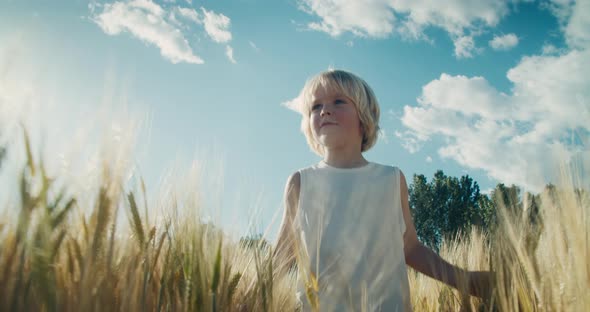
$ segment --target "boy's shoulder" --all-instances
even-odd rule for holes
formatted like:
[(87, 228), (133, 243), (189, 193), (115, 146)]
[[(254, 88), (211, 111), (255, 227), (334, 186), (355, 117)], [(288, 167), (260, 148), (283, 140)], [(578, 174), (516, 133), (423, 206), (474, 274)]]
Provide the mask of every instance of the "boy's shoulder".
[(287, 187), (292, 187), (290, 188), (296, 187), (294, 188), (299, 188), (300, 184), (301, 176), (301, 174), (299, 170), (298, 170), (293, 173), (287, 178)]
[(373, 165), (380, 170), (384, 172), (392, 173), (395, 174), (399, 172), (400, 172), (400, 170), (397, 166), (389, 164), (385, 164), (374, 162), (373, 161)]

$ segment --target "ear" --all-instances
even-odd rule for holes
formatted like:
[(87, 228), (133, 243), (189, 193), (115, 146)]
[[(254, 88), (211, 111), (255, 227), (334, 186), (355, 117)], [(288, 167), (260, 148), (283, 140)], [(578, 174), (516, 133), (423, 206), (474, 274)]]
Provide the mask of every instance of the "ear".
[(361, 143), (364, 144), (367, 140), (366, 136), (365, 129), (362, 123), (360, 123), (359, 126), (359, 134), (361, 138)]

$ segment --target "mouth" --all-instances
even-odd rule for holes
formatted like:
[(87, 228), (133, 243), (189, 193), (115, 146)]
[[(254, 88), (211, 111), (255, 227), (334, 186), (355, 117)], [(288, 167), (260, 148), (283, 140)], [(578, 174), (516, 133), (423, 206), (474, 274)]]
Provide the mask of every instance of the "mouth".
[(336, 123), (328, 122), (324, 122), (326, 123), (322, 123), (320, 126), (320, 128), (323, 128), (324, 126), (333, 125), (337, 125)]

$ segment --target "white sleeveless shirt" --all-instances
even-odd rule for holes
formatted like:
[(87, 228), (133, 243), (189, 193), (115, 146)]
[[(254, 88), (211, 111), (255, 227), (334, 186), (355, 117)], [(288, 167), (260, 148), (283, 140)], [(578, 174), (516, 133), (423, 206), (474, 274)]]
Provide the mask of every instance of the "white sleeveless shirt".
[[(307, 262), (308, 269), (318, 278), (320, 311), (360, 311), (362, 305), (369, 311), (411, 311), (409, 285), (403, 248), (403, 235), (405, 228), (401, 205), (400, 188), (400, 169), (371, 162), (364, 166), (356, 168), (338, 168), (330, 166), (323, 161), (315, 165), (299, 170), (301, 179), (297, 220), (301, 236), (302, 250), (307, 253)], [(310, 310), (303, 284), (305, 277), (300, 277), (299, 288), (304, 311)]]

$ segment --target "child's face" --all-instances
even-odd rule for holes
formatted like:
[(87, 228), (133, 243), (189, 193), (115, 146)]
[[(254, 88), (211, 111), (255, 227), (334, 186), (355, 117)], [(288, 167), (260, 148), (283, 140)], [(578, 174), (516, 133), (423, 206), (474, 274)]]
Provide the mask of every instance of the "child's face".
[(347, 145), (358, 146), (359, 151), (360, 149), (362, 142), (362, 133), (360, 123), (356, 106), (351, 99), (335, 90), (321, 87), (313, 93), (311, 106), (310, 121), (313, 135), (320, 143), (326, 147), (342, 147)]

